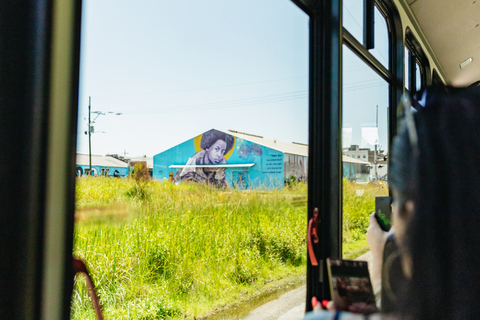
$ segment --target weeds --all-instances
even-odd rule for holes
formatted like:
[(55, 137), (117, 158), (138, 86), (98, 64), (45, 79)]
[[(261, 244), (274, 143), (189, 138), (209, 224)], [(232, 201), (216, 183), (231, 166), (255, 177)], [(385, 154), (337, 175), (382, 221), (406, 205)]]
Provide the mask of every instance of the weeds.
[[(282, 190), (243, 191), (214, 189), (204, 185), (186, 183), (177, 185), (167, 182), (85, 177), (77, 180), (76, 207), (80, 217), (75, 225), (74, 254), (86, 261), (98, 291), (107, 319), (186, 319), (200, 318), (221, 307), (238, 302), (238, 297), (257, 290), (273, 279), (279, 279), (288, 275), (300, 275), (305, 273), (306, 253), (305, 241), (307, 216), (306, 206), (294, 204), (294, 198), (306, 199), (307, 185), (303, 183), (296, 183)], [(368, 214), (374, 210), (373, 196), (386, 193), (386, 187), (367, 185), (354, 185), (344, 181), (344, 235), (346, 243), (354, 243), (357, 237), (363, 242), (362, 234), (368, 225)], [(77, 278), (72, 301), (72, 319), (94, 319), (85, 284), (82, 278)], [(110, 219), (97, 218), (107, 212)], [(362, 197), (357, 196), (358, 188), (363, 188)], [(359, 250), (354, 245), (351, 250)]]
[(371, 213), (375, 211), (375, 196), (388, 196), (388, 187), (386, 184), (378, 183), (358, 184), (344, 179), (343, 184), (343, 230), (344, 256), (349, 254), (353, 251), (361, 252), (362, 248), (358, 248), (358, 244), (356, 245), (353, 243), (363, 243), (363, 248), (366, 246), (366, 231), (369, 225), (369, 217)]
[[(223, 305), (236, 302), (239, 293), (248, 288), (257, 288), (266, 280), (278, 278), (286, 273), (299, 275), (305, 272), (305, 247), (304, 234), (306, 222), (306, 208), (291, 208), (291, 191), (246, 191), (213, 189), (203, 185), (189, 184), (174, 185), (167, 182), (101, 178), (77, 179), (77, 207), (83, 218), (78, 221), (75, 227), (75, 243), (74, 254), (86, 260), (97, 288), (107, 318), (152, 319), (200, 317)], [(116, 221), (95, 219), (94, 223), (90, 222), (85, 208), (94, 207), (94, 202), (101, 206), (117, 206), (122, 203), (128, 210), (129, 217)], [(72, 303), (72, 319), (90, 319), (90, 308), (83, 282), (79, 280), (76, 285)], [(306, 195), (306, 187), (295, 192)], [(116, 188), (112, 185), (117, 184), (117, 192), (109, 191)], [(264, 240), (258, 238), (262, 233)]]

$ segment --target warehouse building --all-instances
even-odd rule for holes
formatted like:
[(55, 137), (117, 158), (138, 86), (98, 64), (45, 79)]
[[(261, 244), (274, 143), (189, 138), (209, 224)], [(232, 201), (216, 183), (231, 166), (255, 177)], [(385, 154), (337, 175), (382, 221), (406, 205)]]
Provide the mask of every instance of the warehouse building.
[[(283, 188), (285, 182), (292, 178), (298, 181), (308, 181), (308, 145), (299, 143), (289, 143), (266, 139), (260, 136), (234, 131), (224, 131), (212, 129), (206, 132), (154, 156), (153, 161), (153, 178), (160, 180), (166, 179), (176, 183), (183, 181), (203, 182), (220, 187), (230, 187), (240, 189), (256, 189), (260, 188), (273, 189)], [(344, 157), (344, 161), (356, 163), (348, 166), (348, 178), (356, 177), (356, 171), (368, 170), (368, 163), (355, 159)]]
[[(128, 164), (120, 160), (110, 156), (91, 155), (91, 161), (92, 169), (91, 175), (96, 176), (100, 175), (102, 176), (119, 177), (123, 177), (128, 176)], [(90, 175), (90, 162), (88, 154), (76, 154), (76, 176), (79, 177)]]

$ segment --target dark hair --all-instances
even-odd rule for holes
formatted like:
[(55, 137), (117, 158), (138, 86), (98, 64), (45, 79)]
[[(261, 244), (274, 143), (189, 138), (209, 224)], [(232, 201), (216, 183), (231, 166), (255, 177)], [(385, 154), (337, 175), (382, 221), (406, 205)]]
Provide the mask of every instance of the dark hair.
[(233, 146), (234, 142), (234, 137), (231, 135), (227, 134), (223, 132), (212, 129), (212, 130), (205, 132), (202, 136), (200, 145), (203, 150), (207, 149), (211, 147), (216, 141), (221, 140), (225, 141), (227, 146), (226, 147), (225, 153), (229, 152)]
[[(480, 89), (471, 89), (457, 90), (449, 94), (438, 93), (426, 108), (418, 112), (416, 119), (418, 138), (418, 153), (414, 158), (402, 155), (399, 150), (408, 150), (408, 137), (404, 129), (400, 134), (394, 145), (391, 166), (390, 180), (394, 188), (414, 193), (415, 211), (406, 231), (406, 242), (412, 261), (412, 279), (408, 282), (406, 294), (402, 295), (399, 314), (410, 319), (467, 319), (476, 318), (480, 313), (480, 291), (478, 287), (480, 283), (480, 236), (478, 232), (480, 225), (480, 138)], [(406, 177), (409, 182), (402, 185), (400, 171), (407, 172), (403, 165), (410, 166), (410, 176)], [(408, 188), (408, 184), (413, 184), (414, 188)]]
[(410, 143), (408, 131), (406, 123), (403, 123), (399, 130), (399, 134), (395, 137), (392, 146), (389, 168), (388, 180), (390, 187), (397, 191), (399, 199), (393, 199), (403, 204), (408, 200), (414, 200), (415, 196), (416, 184), (414, 171), (415, 165), (415, 160), (411, 143)]

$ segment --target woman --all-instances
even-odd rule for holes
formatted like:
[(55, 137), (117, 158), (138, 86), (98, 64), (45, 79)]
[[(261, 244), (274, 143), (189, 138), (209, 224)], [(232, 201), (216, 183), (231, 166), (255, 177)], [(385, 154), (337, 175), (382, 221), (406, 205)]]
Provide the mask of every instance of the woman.
[[(390, 317), (413, 319), (474, 319), (480, 316), (480, 236), (478, 232), (480, 225), (480, 138), (480, 89), (462, 89), (449, 94), (437, 93), (431, 97), (427, 106), (416, 114), (416, 121), (407, 121), (394, 141), (390, 165), (389, 180), (393, 198), (393, 225), (395, 229), (395, 240), (401, 253), (403, 271), (407, 279), (396, 301), (396, 312)], [(363, 316), (344, 313), (333, 315), (327, 312), (306, 315), (305, 319), (362, 319)], [(385, 318), (388, 316), (377, 314), (370, 318)], [(370, 232), (378, 234), (374, 223)]]
[[(219, 187), (226, 187), (227, 183), (225, 180), (225, 168), (215, 167), (217, 165), (226, 164), (225, 154), (231, 150), (234, 144), (234, 140), (233, 136), (216, 130), (210, 130), (202, 135), (200, 146), (202, 150), (198, 152), (188, 160), (186, 167), (175, 175), (174, 181), (177, 182), (181, 180), (186, 181), (202, 182)], [(192, 167), (195, 165), (213, 165), (210, 167)]]
[[(432, 318), (457, 319), (471, 319), (478, 318), (480, 314), (480, 291), (477, 287), (480, 283), (480, 238), (478, 231), (480, 224), (480, 137), (480, 89), (461, 90), (450, 94), (437, 95), (431, 103), (417, 116), (418, 148), (412, 148), (414, 171), (410, 191), (413, 203), (404, 202), (407, 213), (398, 218), (410, 221), (403, 235), (399, 235), (400, 230), (396, 227), (395, 234), (399, 236), (399, 245), (406, 253), (402, 255), (406, 274), (412, 279), (408, 283), (407, 293), (402, 300), (403, 313), (411, 318), (420, 319)], [(408, 213), (414, 206), (415, 214)]]

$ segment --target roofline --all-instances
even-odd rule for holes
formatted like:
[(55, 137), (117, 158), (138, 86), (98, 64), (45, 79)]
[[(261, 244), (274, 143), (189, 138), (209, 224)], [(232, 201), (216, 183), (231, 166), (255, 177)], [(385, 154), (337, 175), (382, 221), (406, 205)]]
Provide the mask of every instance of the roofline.
[[(227, 131), (215, 129), (214, 130), (220, 131), (224, 133), (229, 134), (238, 138), (249, 140), (245, 137), (238, 136), (238, 134), (249, 136), (260, 139), (274, 141), (275, 144), (277, 140), (269, 139), (265, 139), (264, 137), (246, 133), (248, 134), (241, 133), (237, 131)], [(278, 148), (270, 146), (260, 142), (252, 141), (253, 142), (260, 145), (286, 154), (290, 154), (308, 157), (308, 148), (307, 149), (307, 154), (296, 153), (286, 152)], [(297, 143), (280, 141), (278, 142), (283, 143), (297, 145), (302, 145), (299, 143)], [(308, 147), (308, 145), (304, 145), (306, 146)]]

